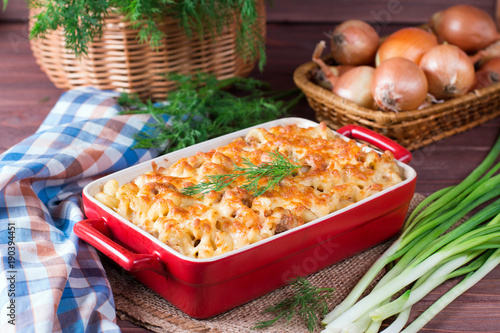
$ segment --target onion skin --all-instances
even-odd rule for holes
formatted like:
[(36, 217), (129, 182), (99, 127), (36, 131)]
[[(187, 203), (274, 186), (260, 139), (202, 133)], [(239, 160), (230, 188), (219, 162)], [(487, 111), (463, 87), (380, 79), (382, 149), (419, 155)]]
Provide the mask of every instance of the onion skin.
[(481, 9), (470, 5), (455, 5), (433, 15), (429, 23), (429, 25), (436, 35), (440, 43), (446, 42), (457, 46), (468, 53), (476, 52), (486, 47), (500, 38), (493, 18), (487, 13)]
[(371, 109), (374, 109), (375, 104), (371, 90), (371, 87), (375, 70), (373, 67), (367, 66), (358, 66), (353, 68), (341, 75), (333, 89), (334, 93), (339, 96), (355, 103), (360, 106)]
[(457, 46), (449, 44), (442, 44), (433, 48), (422, 57), (420, 65), (427, 78), (429, 89), (429, 93), (438, 99), (449, 99), (460, 96), (468, 92), (475, 82), (475, 75), (474, 66), (468, 55)]
[(331, 90), (336, 83), (338, 78), (334, 73), (331, 66), (329, 66), (322, 60), (321, 56), (324, 50), (326, 44), (323, 40), (317, 43), (317, 44), (313, 52), (312, 59), (319, 67), (322, 75), (317, 77), (318, 81), (321, 82), (322, 86)]
[(395, 111), (393, 112), (414, 110), (423, 104), (426, 99), (428, 87), (427, 80), (425, 75), (418, 65), (408, 59), (400, 57), (388, 59), (382, 62), (375, 70), (372, 86), (372, 91), (375, 101), (380, 108), (385, 111)]
[(379, 36), (375, 29), (369, 24), (360, 20), (347, 20), (336, 27), (330, 35), (332, 57), (338, 64), (355, 66), (362, 65), (370, 65), (374, 63), (375, 56), (379, 43)]
[(407, 27), (409, 28), (404, 28), (397, 31), (388, 36), (382, 43), (379, 48), (376, 55), (376, 65), (378, 65), (385, 60), (397, 57), (402, 57), (412, 61), (418, 65), (421, 58), (426, 52), (438, 44), (436, 36), (429, 32), (419, 28), (413, 27)]

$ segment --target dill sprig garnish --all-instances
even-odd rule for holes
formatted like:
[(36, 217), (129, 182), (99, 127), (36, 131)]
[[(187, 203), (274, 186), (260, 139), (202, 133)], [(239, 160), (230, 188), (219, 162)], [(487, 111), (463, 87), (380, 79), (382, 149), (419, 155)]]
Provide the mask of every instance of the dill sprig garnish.
[[(297, 89), (282, 91), (269, 91), (267, 83), (251, 78), (241, 78), (237, 77), (223, 80), (217, 80), (214, 75), (200, 73), (192, 75), (171, 74), (167, 77), (176, 83), (177, 89), (169, 92), (166, 103), (154, 103), (150, 101), (142, 101), (136, 95), (122, 94), (117, 102), (125, 109), (122, 113), (129, 114), (143, 113), (150, 114), (155, 121), (135, 137), (136, 141), (134, 148), (157, 148), (162, 153), (173, 151), (216, 137), (268, 121), (276, 119), (284, 115), (302, 98), (303, 94)], [(165, 115), (171, 116), (167, 124), (164, 119)], [(230, 85), (231, 91), (227, 90)]]
[[(247, 167), (242, 167), (235, 165), (234, 173), (218, 175), (211, 175), (205, 176), (206, 180), (198, 184), (181, 189), (182, 194), (193, 196), (192, 195), (208, 193), (213, 190), (219, 191), (231, 185), (238, 177), (242, 177), (246, 180), (240, 187), (256, 197), (263, 194), (268, 190), (274, 187), (286, 177), (292, 174), (296, 170), (303, 166), (295, 164), (277, 151), (268, 153), (272, 159), (270, 162), (266, 162), (256, 165), (247, 158), (243, 157), (243, 164)], [(267, 178), (267, 184), (264, 186), (259, 186), (260, 180)]]
[(312, 332), (319, 322), (319, 318), (318, 313), (323, 316), (328, 312), (327, 298), (332, 297), (334, 289), (330, 288), (319, 288), (312, 285), (305, 278), (299, 277), (290, 284), (293, 291), (292, 295), (277, 304), (266, 309), (265, 312), (271, 312), (276, 314), (276, 317), (270, 320), (257, 322), (253, 329), (267, 328), (284, 317), (288, 323), (296, 313), (304, 320), (309, 331)]

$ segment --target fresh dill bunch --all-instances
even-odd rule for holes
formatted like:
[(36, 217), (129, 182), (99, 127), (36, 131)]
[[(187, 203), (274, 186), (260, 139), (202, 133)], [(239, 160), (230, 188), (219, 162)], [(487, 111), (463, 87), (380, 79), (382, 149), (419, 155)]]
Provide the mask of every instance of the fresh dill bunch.
[[(139, 0), (28, 0), (29, 7), (37, 11), (33, 26), (30, 32), (30, 38), (42, 38), (49, 32), (62, 27), (67, 48), (71, 49), (77, 56), (85, 55), (88, 50), (88, 43), (101, 36), (106, 18), (112, 15), (120, 15), (124, 17), (124, 21), (131, 23), (133, 29), (137, 29), (140, 42), (147, 42), (154, 48), (159, 47), (164, 34), (157, 25), (166, 17), (173, 17), (178, 21), (181, 28), (189, 38), (197, 34), (202, 38), (205, 32), (209, 32), (214, 36), (220, 36), (223, 29), (232, 23), (236, 18), (236, 46), (237, 50), (244, 60), (252, 61), (259, 58), (259, 68), (262, 69), (266, 61), (265, 48), (265, 40), (257, 26), (258, 20), (263, 18), (259, 17), (256, 0), (250, 0)], [(4, 0), (4, 9), (8, 1)], [(239, 13), (235, 19), (235, 13)]]
[[(277, 151), (269, 153), (272, 159), (270, 162), (266, 162), (256, 165), (247, 158), (243, 158), (243, 163), (246, 167), (235, 166), (233, 174), (211, 175), (206, 176), (207, 180), (195, 185), (181, 189), (183, 194), (188, 195), (204, 194), (213, 190), (219, 191), (227, 187), (234, 182), (237, 178), (242, 177), (246, 179), (240, 187), (256, 197), (261, 195), (278, 184), (286, 177), (293, 174), (294, 171), (302, 167), (302, 166), (291, 162)], [(260, 186), (259, 183), (263, 179), (267, 179), (267, 186)]]
[(288, 323), (296, 313), (303, 319), (309, 331), (312, 332), (319, 322), (318, 312), (323, 317), (328, 311), (327, 299), (333, 297), (333, 293), (334, 289), (330, 288), (319, 288), (312, 285), (305, 278), (299, 277), (291, 283), (293, 294), (277, 304), (266, 309), (265, 312), (271, 312), (276, 314), (276, 317), (270, 320), (257, 322), (253, 329), (265, 328), (271, 326), (284, 317)]
[[(180, 149), (213, 138), (268, 121), (276, 119), (284, 115), (302, 98), (303, 94), (297, 89), (286, 91), (268, 92), (266, 83), (250, 78), (244, 78), (236, 77), (218, 81), (215, 76), (201, 73), (191, 75), (169, 74), (168, 79), (177, 83), (177, 88), (169, 92), (167, 102), (163, 103), (154, 103), (150, 101), (142, 101), (135, 95), (122, 94), (118, 102), (124, 109), (124, 114), (144, 113), (149, 114), (154, 118), (154, 122), (148, 124), (147, 128), (136, 136), (136, 143), (135, 148), (157, 148), (163, 153)], [(241, 96), (237, 96), (228, 90), (229, 85)], [(167, 124), (164, 119), (165, 115), (171, 116)], [(287, 95), (294, 96), (290, 100)]]

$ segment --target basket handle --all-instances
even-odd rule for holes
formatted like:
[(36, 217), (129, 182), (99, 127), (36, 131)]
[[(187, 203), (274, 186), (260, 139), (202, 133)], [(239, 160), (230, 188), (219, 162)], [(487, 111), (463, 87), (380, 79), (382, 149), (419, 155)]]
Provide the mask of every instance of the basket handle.
[(335, 131), (336, 132), (347, 137), (355, 139), (360, 139), (365, 141), (373, 145), (378, 148), (383, 150), (387, 150), (391, 151), (396, 159), (404, 163), (409, 163), (412, 158), (411, 152), (399, 144), (388, 138), (369, 129), (360, 126), (354, 125), (346, 125)]
[(143, 270), (152, 270), (161, 275), (165, 275), (167, 271), (164, 265), (157, 254), (140, 254), (132, 252), (110, 239), (110, 231), (103, 218), (99, 218), (97, 219), (87, 219), (76, 223), (74, 227), (74, 231), (77, 236), (91, 245), (107, 256), (129, 272), (135, 272)]

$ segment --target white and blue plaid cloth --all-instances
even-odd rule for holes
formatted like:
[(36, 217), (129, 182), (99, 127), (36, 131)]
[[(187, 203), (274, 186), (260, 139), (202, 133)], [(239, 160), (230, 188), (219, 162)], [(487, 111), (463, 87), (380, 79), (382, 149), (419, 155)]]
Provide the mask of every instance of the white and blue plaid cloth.
[(75, 223), (85, 218), (82, 209), (81, 191), (86, 184), (103, 175), (155, 157), (159, 153), (154, 150), (132, 149), (134, 134), (141, 130), (151, 118), (146, 115), (119, 115), (120, 108), (115, 99), (118, 93), (102, 91), (90, 88), (80, 88), (64, 93), (36, 133), (0, 155), (0, 245), (2, 269), (0, 275), (0, 332), (114, 332), (120, 330), (115, 322), (115, 310), (112, 292), (104, 270), (95, 249), (77, 238), (73, 231)]

